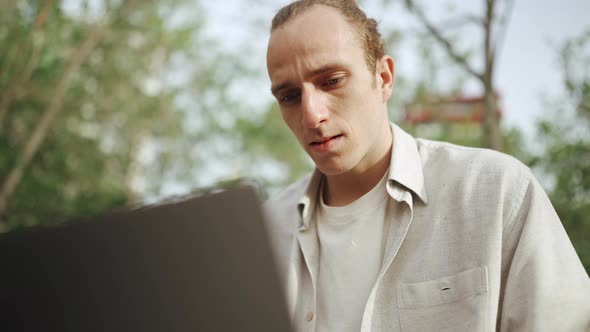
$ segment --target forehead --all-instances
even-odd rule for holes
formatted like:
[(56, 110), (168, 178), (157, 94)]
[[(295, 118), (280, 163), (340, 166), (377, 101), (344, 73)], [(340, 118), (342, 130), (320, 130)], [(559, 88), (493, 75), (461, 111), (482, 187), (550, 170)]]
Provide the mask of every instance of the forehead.
[(316, 5), (298, 16), (293, 18), (282, 26), (273, 31), (270, 38), (267, 53), (267, 65), (270, 77), (272, 81), (286, 71), (297, 71), (301, 73), (337, 63), (346, 64), (360, 60), (364, 61), (362, 50), (352, 27), (343, 16), (336, 9), (320, 5)]

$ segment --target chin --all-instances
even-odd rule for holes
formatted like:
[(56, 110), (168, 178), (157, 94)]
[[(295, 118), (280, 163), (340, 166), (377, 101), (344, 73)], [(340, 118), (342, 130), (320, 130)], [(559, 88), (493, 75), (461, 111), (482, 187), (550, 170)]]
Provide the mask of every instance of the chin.
[(346, 173), (352, 169), (352, 167), (346, 167), (349, 166), (344, 164), (338, 163), (315, 163), (316, 166), (320, 172), (327, 176), (334, 176)]

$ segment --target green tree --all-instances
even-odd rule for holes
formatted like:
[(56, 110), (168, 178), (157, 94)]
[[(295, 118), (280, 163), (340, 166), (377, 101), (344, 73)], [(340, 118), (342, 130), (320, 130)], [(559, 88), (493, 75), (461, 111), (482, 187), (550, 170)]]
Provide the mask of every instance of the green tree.
[[(497, 150), (503, 151), (503, 135), (497, 115), (494, 81), (494, 76), (496, 69), (496, 59), (502, 44), (507, 25), (506, 20), (512, 9), (513, 1), (509, 0), (504, 2), (492, 0), (482, 1), (484, 11), (482, 16), (468, 14), (457, 17), (452, 17), (436, 25), (426, 14), (424, 10), (415, 0), (404, 0), (405, 7), (414, 15), (427, 32), (430, 38), (440, 45), (450, 60), (481, 85), (483, 93), (485, 118), (483, 124), (483, 146)], [(455, 33), (448, 30), (459, 27), (463, 28), (476, 26), (476, 34), (480, 35), (481, 46), (476, 47), (479, 51), (474, 54), (462, 50), (452, 37)], [(481, 55), (482, 68), (473, 65), (474, 55)], [(498, 12), (501, 7), (505, 8), (506, 14), (501, 16)], [(472, 39), (472, 33), (468, 39)]]
[[(267, 191), (274, 191), (296, 180), (313, 169), (313, 164), (284, 122), (277, 104), (273, 103), (260, 119), (240, 118), (237, 123), (235, 130), (241, 134), (242, 149), (247, 152), (245, 165), (252, 165), (244, 171), (262, 181)], [(254, 170), (263, 167), (261, 163), (269, 163), (268, 167), (273, 167), (281, 170), (282, 176), (274, 179)]]
[(555, 111), (551, 113), (539, 122), (538, 131), (539, 142), (543, 145), (543, 150), (532, 159), (531, 165), (541, 171), (549, 185), (549, 196), (587, 271), (590, 272), (590, 68), (590, 29), (581, 35), (563, 44), (559, 50), (559, 57), (562, 67), (563, 79), (566, 95), (551, 104)]
[[(202, 133), (191, 131), (191, 123), (207, 120), (206, 111), (198, 113), (204, 120), (191, 117), (193, 109), (180, 106), (179, 99), (188, 95), (198, 99), (216, 88), (211, 84), (219, 67), (203, 52), (211, 45), (200, 34), (204, 19), (203, 13), (193, 1), (85, 1), (75, 10), (66, 11), (66, 5), (80, 2), (20, 1), (17, 5), (5, 4), (1, 7), (0, 44), (0, 225), (4, 231), (24, 226), (54, 222), (75, 216), (93, 214), (138, 200), (140, 192), (157, 192), (169, 178), (186, 177), (186, 170), (199, 163), (199, 157), (188, 150)], [(190, 20), (179, 20), (182, 24), (171, 24), (170, 17), (184, 11), (192, 13)], [(183, 86), (169, 82), (178, 81), (182, 76)], [(187, 71), (188, 63), (195, 64)]]
[[(485, 100), (477, 102), (464, 102), (463, 106), (456, 100), (467, 99), (462, 97), (467, 81), (467, 74), (462, 70), (448, 71), (449, 65), (441, 65), (441, 60), (436, 55), (432, 43), (426, 39), (419, 38), (418, 46), (416, 50), (418, 54), (417, 59), (422, 70), (404, 85), (406, 105), (400, 105), (401, 113), (411, 111), (415, 106), (422, 111), (434, 112), (441, 111), (441, 105), (448, 109), (452, 107), (458, 111), (456, 115), (465, 114), (465, 108), (480, 106), (485, 107)], [(473, 122), (468, 115), (461, 121), (455, 119), (451, 120), (447, 118), (433, 114), (431, 121), (424, 123), (409, 122), (405, 116), (399, 116), (398, 123), (406, 130), (416, 136), (435, 140), (444, 141), (460, 145), (484, 148), (489, 147), (485, 142), (485, 133), (481, 122)], [(525, 149), (525, 142), (521, 131), (515, 127), (510, 127), (501, 122), (502, 118), (497, 117), (502, 144), (502, 151), (526, 162), (530, 156)], [(441, 84), (437, 78), (444, 76), (452, 83)]]

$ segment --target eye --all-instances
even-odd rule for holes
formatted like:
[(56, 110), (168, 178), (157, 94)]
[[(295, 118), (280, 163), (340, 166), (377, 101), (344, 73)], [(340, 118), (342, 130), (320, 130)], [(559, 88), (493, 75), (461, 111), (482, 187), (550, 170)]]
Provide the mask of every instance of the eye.
[(343, 77), (334, 77), (326, 80), (321, 83), (321, 86), (325, 88), (332, 88), (336, 87), (343, 82)]
[(327, 86), (328, 85), (333, 85), (337, 84), (340, 80), (340, 78), (333, 78), (326, 81)]
[(300, 92), (298, 91), (290, 91), (280, 97), (279, 99), (279, 103), (284, 104), (291, 104), (299, 100), (300, 96)]

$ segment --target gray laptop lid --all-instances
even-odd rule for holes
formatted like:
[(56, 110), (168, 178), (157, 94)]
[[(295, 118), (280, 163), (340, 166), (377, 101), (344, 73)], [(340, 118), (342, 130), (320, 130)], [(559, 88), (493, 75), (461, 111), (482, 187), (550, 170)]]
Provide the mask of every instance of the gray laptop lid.
[(126, 212), (121, 212), (59, 227), (31, 230), (6, 234), (0, 237), (0, 330), (5, 331), (289, 331), (289, 326), (284, 300), (263, 223), (259, 203), (253, 190), (246, 186), (217, 194)]

